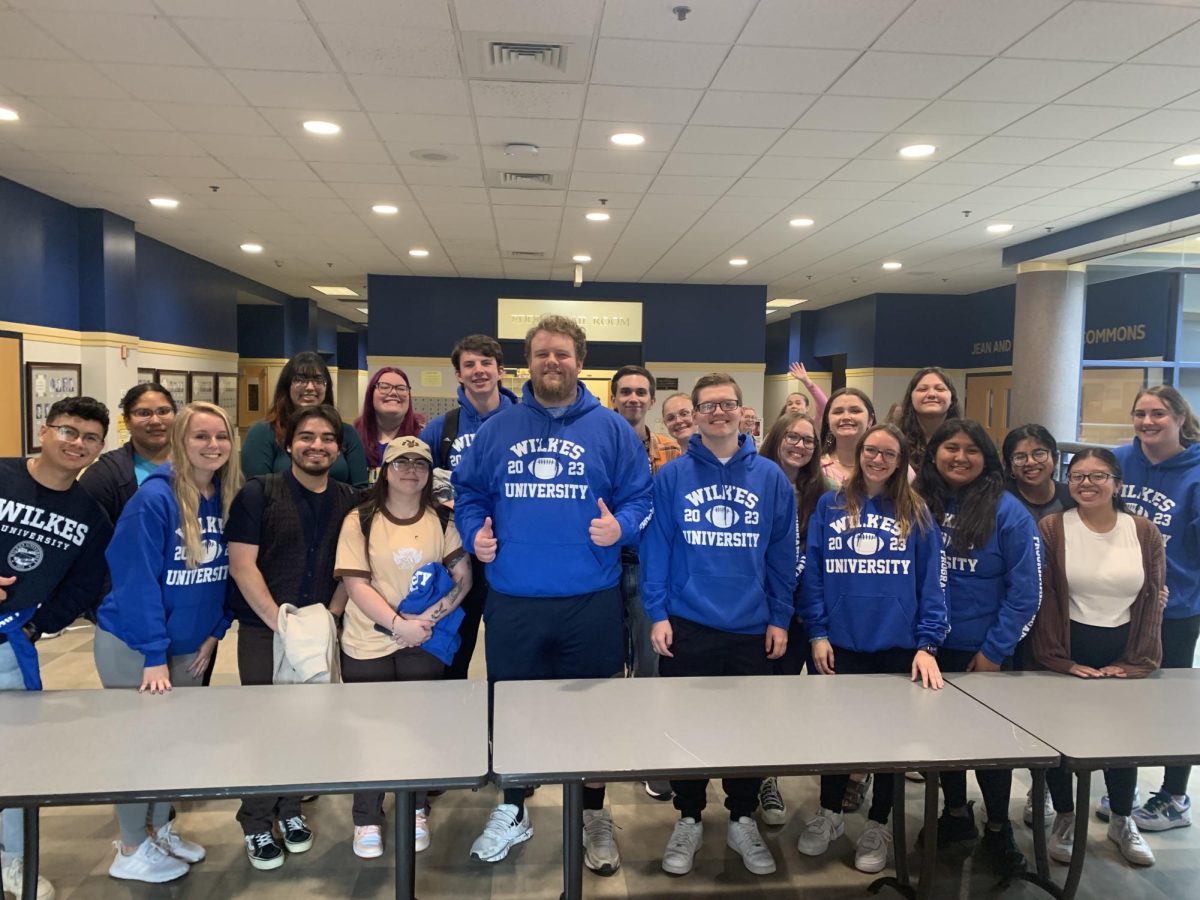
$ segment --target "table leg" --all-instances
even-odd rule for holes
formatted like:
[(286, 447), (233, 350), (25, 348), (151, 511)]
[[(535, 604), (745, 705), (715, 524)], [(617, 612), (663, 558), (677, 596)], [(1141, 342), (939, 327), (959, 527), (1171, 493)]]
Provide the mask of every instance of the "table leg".
[(874, 894), (879, 892), (884, 886), (891, 887), (911, 900), (915, 900), (917, 893), (911, 884), (908, 867), (906, 833), (906, 809), (905, 780), (902, 773), (896, 773), (894, 780), (894, 794), (892, 816), (893, 844), (896, 876), (884, 876), (873, 881), (868, 887), (869, 893)]
[(398, 900), (415, 900), (415, 797), (412, 791), (396, 791), (394, 808), (395, 828), (394, 842), (395, 846), (395, 895)]
[(931, 896), (937, 860), (937, 837), (940, 771), (925, 771), (924, 823), (925, 839), (922, 850), (918, 896), (925, 898)]
[(1077, 892), (1083, 869), (1087, 840), (1087, 828), (1090, 811), (1090, 795), (1091, 771), (1081, 770), (1076, 773), (1078, 781), (1075, 805), (1076, 818), (1073, 850), (1066, 880), (1061, 896), (1066, 900), (1073, 900)]
[(39, 873), (40, 845), (39, 807), (34, 806), (23, 808), (24, 855), (22, 897), (35, 898), (38, 894), (37, 885)]
[(1046, 770), (1042, 769), (1032, 769), (1033, 783), (1032, 799), (1033, 809), (1033, 833), (1036, 873), (1023, 872), (1017, 878), (1037, 885), (1055, 898), (1061, 898), (1064, 892), (1051, 880), (1047, 855), (1045, 810)]
[(563, 784), (563, 845), (564, 891), (560, 900), (582, 900), (582, 870), (583, 866), (582, 821), (583, 782), (571, 782)]

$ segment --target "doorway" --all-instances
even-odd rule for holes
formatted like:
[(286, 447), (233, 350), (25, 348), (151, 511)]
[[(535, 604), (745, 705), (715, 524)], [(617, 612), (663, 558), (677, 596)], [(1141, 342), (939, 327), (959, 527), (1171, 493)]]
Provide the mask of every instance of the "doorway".
[(4, 333), (0, 335), (0, 458), (19, 457), (24, 453), (23, 440), (24, 428), (21, 397), (22, 385), (22, 348), (20, 335)]
[(1010, 405), (1012, 385), (1012, 373), (1004, 373), (995, 375), (967, 375), (966, 379), (964, 413), (966, 417), (980, 422), (998, 448), (1002, 447), (1003, 440), (1010, 429)]

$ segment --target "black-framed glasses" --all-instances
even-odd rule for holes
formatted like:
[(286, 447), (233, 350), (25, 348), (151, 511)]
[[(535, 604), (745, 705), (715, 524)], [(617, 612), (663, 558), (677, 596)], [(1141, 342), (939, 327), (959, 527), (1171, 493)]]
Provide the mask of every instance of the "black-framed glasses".
[(98, 447), (103, 445), (104, 440), (103, 436), (92, 433), (83, 433), (73, 427), (66, 425), (60, 425), (56, 426), (48, 426), (57, 433), (59, 439), (65, 442), (70, 443), (81, 439), (85, 446), (92, 448)]
[(317, 387), (324, 387), (328, 385), (328, 380), (324, 376), (316, 375), (295, 375), (292, 379), (292, 385), (296, 387), (302, 387), (311, 384)]
[(399, 472), (414, 472), (418, 473), (430, 471), (431, 466), (429, 462), (420, 458), (413, 458), (401, 457), (390, 462), (390, 465), (393, 470)]
[(407, 395), (410, 390), (409, 386), (404, 384), (394, 384), (377, 382), (375, 388), (376, 392), (384, 396), (392, 395), (401, 396)]
[(167, 418), (175, 414), (175, 408), (168, 406), (153, 408), (136, 408), (131, 410), (129, 414), (131, 418), (142, 420), (146, 420), (154, 417), (163, 418)]
[(873, 460), (881, 456), (887, 463), (896, 463), (899, 458), (899, 452), (894, 450), (881, 448), (871, 445), (864, 445), (862, 449), (863, 455), (868, 459)]
[(1020, 452), (1014, 453), (1011, 457), (1012, 464), (1017, 465), (1023, 465), (1031, 460), (1035, 462), (1044, 462), (1050, 459), (1051, 455), (1049, 450), (1042, 448), (1038, 448), (1029, 453)]
[(794, 446), (803, 445), (804, 447), (811, 448), (815, 446), (816, 442), (815, 437), (801, 435), (789, 432), (786, 432), (783, 437), (785, 445)]
[(1108, 472), (1075, 472), (1068, 474), (1067, 479), (1070, 484), (1076, 485), (1080, 485), (1086, 481), (1096, 485), (1102, 485), (1108, 482), (1110, 479), (1114, 480), (1118, 477)]
[(709, 414), (715, 411), (719, 407), (722, 411), (729, 412), (737, 410), (741, 405), (739, 401), (735, 399), (728, 399), (719, 401), (707, 401), (696, 404), (695, 411), (704, 414)]

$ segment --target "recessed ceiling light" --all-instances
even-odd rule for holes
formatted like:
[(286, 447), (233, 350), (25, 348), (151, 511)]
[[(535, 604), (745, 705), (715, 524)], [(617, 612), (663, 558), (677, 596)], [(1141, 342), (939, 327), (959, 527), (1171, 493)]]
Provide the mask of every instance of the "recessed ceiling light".
[(408, 251), (410, 256), (420, 258), (429, 257), (429, 250), (421, 248), (413, 248)]
[(792, 227), (800, 228), (811, 227), (814, 223), (814, 219), (804, 217), (790, 219), (788, 224)]
[(588, 255), (584, 254), (577, 254), (572, 257), (573, 262), (580, 263), (590, 263), (592, 258)]
[(645, 142), (644, 136), (633, 132), (624, 132), (615, 134), (610, 137), (611, 142), (620, 146), (639, 146)]
[(729, 260), (729, 264), (733, 266), (744, 266), (748, 264), (748, 259), (744, 257), (734, 257)]
[(377, 204), (372, 207), (373, 212), (382, 215), (395, 215), (399, 211), (397, 206), (390, 204)]
[(895, 261), (889, 261), (882, 264), (882, 269), (892, 271), (902, 269), (902, 263)]
[(1200, 165), (1200, 154), (1188, 154), (1176, 158), (1172, 161), (1174, 165), (1182, 167), (1187, 167)]
[(0, 107), (0, 121), (15, 121), (19, 120), (19, 115), (15, 110), (5, 107)]
[(321, 120), (310, 120), (303, 123), (303, 128), (310, 133), (321, 135), (334, 135), (340, 133), (341, 127), (335, 123)]
[(993, 234), (1005, 234), (1013, 230), (1014, 225), (1007, 223), (995, 223), (993, 224), (989, 224), (986, 228), (987, 232)]
[(174, 209), (178, 207), (179, 201), (173, 198), (161, 197), (149, 198), (149, 203), (154, 207), (166, 209)]
[(603, 212), (588, 212), (585, 217), (589, 221), (599, 222), (608, 221), (610, 218), (610, 214)]
[(767, 302), (767, 307), (771, 309), (783, 309), (790, 308), (803, 303), (807, 302), (807, 298), (794, 299), (792, 298), (777, 298)]
[(311, 288), (327, 296), (346, 297), (357, 297), (360, 295), (351, 289), (341, 286), (333, 286), (311, 285)]
[(899, 153), (902, 157), (909, 158), (923, 158), (933, 155), (936, 151), (936, 146), (929, 144), (917, 144), (904, 147), (900, 149)]
[(262, 245), (257, 243), (248, 242), (240, 244), (240, 249), (247, 253), (254, 254), (261, 253), (264, 249)]

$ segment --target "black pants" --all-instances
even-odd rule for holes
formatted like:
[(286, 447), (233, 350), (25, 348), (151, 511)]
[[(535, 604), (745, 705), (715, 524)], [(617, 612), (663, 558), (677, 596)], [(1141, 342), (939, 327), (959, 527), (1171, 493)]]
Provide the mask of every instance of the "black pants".
[[(1198, 637), (1200, 633), (1200, 615), (1181, 619), (1162, 619), (1162, 669), (1183, 668), (1192, 668)], [(1176, 766), (1165, 768), (1162, 791), (1178, 796), (1187, 794), (1190, 766)], [(1190, 715), (1193, 711), (1179, 710), (1164, 710), (1165, 715)]]
[[(240, 683), (244, 685), (269, 685), (273, 683), (273, 644), (274, 632), (268, 627), (248, 626), (244, 624), (239, 626), (237, 654)], [(270, 831), (274, 821), (301, 815), (301, 802), (299, 796), (254, 796), (244, 798), (236, 817), (245, 835), (250, 835)]]
[[(1129, 623), (1116, 627), (1098, 627), (1070, 621), (1071, 658), (1078, 664), (1098, 669), (1116, 662), (1124, 653), (1130, 627)], [(1137, 768), (1104, 769), (1104, 778), (1113, 814), (1127, 816), (1131, 814), (1137, 779)], [(1064, 763), (1056, 768), (1048, 770), (1046, 776), (1055, 811), (1060, 814), (1074, 811), (1073, 795), (1073, 778)]]
[[(772, 661), (767, 658), (764, 634), (743, 635), (722, 631), (673, 616), (669, 619), (673, 632), (672, 657), (661, 657), (659, 663), (659, 677), (763, 675), (772, 675)], [(726, 795), (725, 806), (735, 822), (740, 816), (752, 817), (757, 807), (761, 778), (724, 778), (721, 785)], [(674, 806), (682, 817), (691, 817), (699, 822), (705, 805), (708, 780), (671, 780), (674, 795)]]
[[(427, 681), (439, 680), (443, 677), (445, 666), (441, 661), (419, 647), (402, 648), (383, 658), (360, 660), (341, 652), (340, 659), (344, 683)], [(352, 811), (352, 819), (355, 826), (375, 825), (382, 827), (385, 822), (382, 792), (354, 793)], [(414, 795), (417, 809), (425, 807), (427, 800), (425, 792), (419, 792)], [(387, 747), (374, 748), (379, 752), (386, 753)], [(387, 710), (380, 714), (393, 714)]]
[[(983, 797), (988, 821), (997, 824), (1008, 821), (1012, 782), (1012, 769), (994, 769), (990, 770), (976, 770), (975, 777)], [(966, 772), (941, 772), (940, 780), (946, 809), (957, 809), (966, 806)], [(939, 666), (942, 672), (965, 672), (976, 651), (941, 648), (938, 657)], [(1007, 658), (1000, 667), (1004, 670), (1012, 670), (1012, 660)]]
[[(834, 647), (834, 667), (838, 674), (910, 674), (915, 649), (895, 648), (874, 652), (860, 652)], [(879, 773), (875, 777), (871, 804), (867, 818), (882, 824), (887, 824), (894, 802), (894, 775), (890, 773)], [(820, 804), (826, 809), (840, 812), (850, 775), (841, 773), (820, 776)]]
[(460, 605), (465, 615), (458, 629), (461, 642), (452, 662), (445, 670), (445, 680), (467, 680), (470, 664), (476, 647), (479, 628), (483, 613), (488, 587), (485, 575), (485, 566), (471, 555), (472, 586)]
[(806, 629), (801, 619), (794, 616), (789, 626), (787, 647), (784, 655), (779, 659), (772, 661), (772, 667), (775, 675), (799, 675), (806, 669), (810, 672), (814, 672), (814, 666), (811, 660), (811, 647)]

